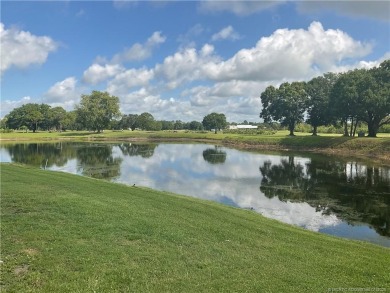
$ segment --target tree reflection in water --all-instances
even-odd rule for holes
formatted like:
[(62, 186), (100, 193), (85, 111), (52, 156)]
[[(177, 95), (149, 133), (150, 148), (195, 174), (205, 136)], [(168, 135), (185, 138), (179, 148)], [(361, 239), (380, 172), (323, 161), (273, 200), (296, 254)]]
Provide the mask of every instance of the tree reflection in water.
[(203, 151), (203, 156), (204, 160), (211, 164), (221, 164), (225, 163), (227, 154), (226, 153), (225, 151), (222, 151), (220, 147), (216, 146), (214, 148), (207, 148), (207, 149)]
[(90, 145), (77, 148), (78, 171), (87, 176), (100, 179), (111, 179), (120, 176), (120, 165), (122, 161), (122, 158), (116, 157), (113, 156), (112, 151), (113, 146), (105, 144), (103, 145), (95, 144), (97, 145)]
[(42, 168), (51, 167), (55, 165), (59, 167), (64, 166), (68, 161), (68, 160), (76, 157), (76, 152), (74, 148), (68, 147), (67, 143), (60, 142), (56, 143), (36, 143), (8, 145), (8, 144), (1, 146), (8, 151), (13, 162), (15, 162), (40, 167)]
[(143, 144), (125, 143), (121, 143), (121, 144), (117, 146), (119, 147), (124, 156), (140, 156), (143, 158), (149, 158), (153, 156), (154, 155), (154, 151), (157, 145), (155, 144)]
[(262, 178), (260, 189), (263, 194), (270, 198), (277, 196), (281, 201), (306, 202), (326, 214), (334, 214), (338, 217), (345, 220), (351, 224), (361, 222), (367, 223), (375, 229), (380, 235), (390, 236), (390, 169), (382, 167), (365, 166), (355, 162), (344, 162), (320, 159), (311, 160), (304, 165), (295, 161), (295, 157), (291, 156), (286, 159), (282, 159), (280, 164), (273, 164), (267, 160), (260, 168)]
[(120, 149), (124, 156), (140, 156), (144, 158), (149, 158), (153, 156), (157, 144), (142, 144), (122, 143), (118, 145), (106, 144), (90, 144), (80, 143), (78, 144), (63, 142), (57, 143), (43, 143), (13, 144), (5, 145), (1, 146), (7, 150), (13, 162), (15, 162), (45, 168), (49, 168), (55, 166), (60, 167), (64, 166), (72, 159), (77, 159), (77, 172), (90, 177), (101, 179), (112, 179), (118, 177), (120, 173), (121, 158), (113, 156), (113, 147), (116, 146)]

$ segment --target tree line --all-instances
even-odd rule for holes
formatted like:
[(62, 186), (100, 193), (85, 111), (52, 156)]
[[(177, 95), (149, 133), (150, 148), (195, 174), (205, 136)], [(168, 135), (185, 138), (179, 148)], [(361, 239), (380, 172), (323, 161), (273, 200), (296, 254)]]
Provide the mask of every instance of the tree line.
[(225, 115), (220, 113), (212, 113), (205, 116), (202, 122), (197, 121), (185, 122), (178, 120), (174, 121), (156, 120), (151, 113), (145, 112), (141, 114), (121, 114), (119, 108), (119, 98), (108, 94), (107, 92), (93, 91), (90, 95), (82, 95), (80, 103), (76, 106), (74, 111), (67, 111), (61, 107), (52, 107), (46, 104), (38, 104), (30, 103), (14, 109), (7, 115), (2, 120), (1, 128), (24, 130), (29, 130), (35, 132), (39, 129), (47, 131), (80, 130), (86, 130), (100, 132), (105, 129), (112, 129), (116, 130), (125, 129), (129, 129), (133, 130), (138, 129), (150, 131), (169, 130), (193, 130), (195, 131), (215, 129), (215, 131), (225, 128), (227, 124)]
[(344, 136), (354, 136), (359, 123), (366, 123), (369, 137), (376, 137), (379, 128), (383, 125), (390, 123), (390, 60), (386, 60), (377, 67), (370, 69), (357, 69), (342, 73), (327, 73), (322, 76), (314, 78), (308, 82), (284, 82), (279, 87), (269, 86), (260, 95), (263, 108), (259, 116), (266, 122), (278, 121), (289, 129), (290, 135), (294, 135), (296, 125), (306, 120), (313, 128), (313, 135), (317, 135), (317, 127), (324, 125), (342, 125), (344, 129)]
[[(316, 77), (308, 82), (285, 82), (278, 87), (268, 86), (260, 95), (263, 108), (259, 116), (273, 128), (276, 122), (289, 129), (290, 135), (294, 135), (294, 131), (298, 123), (306, 122), (311, 125), (313, 135), (317, 135), (317, 129), (321, 126), (331, 125), (344, 127), (344, 136), (354, 136), (357, 128), (362, 122), (368, 126), (368, 136), (375, 137), (380, 126), (390, 123), (390, 60), (386, 60), (377, 67), (370, 69), (357, 69), (342, 73), (327, 73), (322, 76)], [(100, 132), (104, 129), (137, 129), (153, 131), (164, 130), (213, 130), (217, 131), (226, 128), (227, 123), (225, 114), (213, 112), (205, 116), (201, 122), (197, 121), (185, 122), (178, 120), (174, 121), (156, 120), (148, 111), (141, 114), (121, 114), (119, 108), (119, 98), (111, 95), (107, 92), (93, 91), (88, 95), (82, 95), (80, 102), (73, 111), (66, 112), (62, 107), (52, 107), (46, 104), (26, 104), (14, 109), (1, 120), (1, 128), (37, 131), (38, 129), (55, 131), (70, 130), (87, 130)]]

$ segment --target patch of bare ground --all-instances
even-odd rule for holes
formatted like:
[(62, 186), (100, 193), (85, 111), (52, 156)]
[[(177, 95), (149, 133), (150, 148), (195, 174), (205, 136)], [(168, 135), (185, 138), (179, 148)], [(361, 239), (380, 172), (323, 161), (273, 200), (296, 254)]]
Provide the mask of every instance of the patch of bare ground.
[(20, 276), (26, 274), (28, 271), (29, 266), (25, 264), (24, 264), (20, 266), (18, 266), (14, 269), (14, 273), (16, 276)]
[(21, 251), (29, 256), (34, 256), (38, 254), (38, 250), (37, 250), (33, 248), (28, 248)]

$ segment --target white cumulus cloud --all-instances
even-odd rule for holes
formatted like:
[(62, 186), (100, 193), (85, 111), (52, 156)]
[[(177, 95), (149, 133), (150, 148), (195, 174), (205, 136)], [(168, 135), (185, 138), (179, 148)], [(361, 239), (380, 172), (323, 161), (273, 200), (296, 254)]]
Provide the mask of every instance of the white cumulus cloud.
[(74, 77), (69, 77), (61, 81), (57, 82), (45, 93), (44, 98), (44, 102), (52, 106), (60, 106), (67, 110), (73, 110), (74, 106), (79, 102), (82, 91), (82, 89), (77, 86), (77, 79)]
[[(241, 49), (230, 58), (225, 60), (218, 56), (213, 45), (207, 43), (199, 49), (192, 47), (179, 48), (177, 52), (166, 57), (161, 64), (156, 64), (153, 68), (129, 69), (116, 75), (108, 84), (108, 91), (121, 97), (125, 97), (128, 102), (130, 98), (133, 108), (137, 101), (153, 109), (158, 109), (159, 114), (166, 113), (168, 119), (179, 119), (188, 120), (190, 116), (198, 120), (211, 111), (222, 112), (233, 121), (240, 121), (244, 119), (256, 121), (261, 109), (260, 93), (270, 84), (277, 85), (287, 80), (306, 80), (329, 71), (342, 71), (356, 66), (361, 67), (373, 66), (377, 61), (367, 62), (362, 59), (371, 52), (372, 45), (355, 40), (343, 31), (335, 29), (324, 29), (321, 23), (313, 21), (307, 29), (279, 29), (270, 35), (261, 38), (253, 47)], [(176, 90), (174, 103), (165, 98), (171, 94), (171, 90)], [(162, 106), (167, 107), (166, 111), (162, 110)], [(138, 105), (137, 109), (146, 109)]]
[(237, 79), (241, 80), (266, 81), (289, 79), (306, 79), (314, 75), (331, 70), (342, 64), (344, 60), (363, 57), (371, 52), (372, 46), (352, 39), (349, 35), (340, 30), (335, 30), (331, 29), (325, 30), (319, 22), (313, 22), (307, 30), (301, 29), (278, 29), (270, 36), (261, 38), (258, 42), (255, 47), (238, 51), (233, 57), (225, 61), (218, 63), (208, 63), (204, 69), (205, 74), (212, 80), (224, 81)]
[(161, 31), (156, 31), (149, 37), (145, 43), (141, 44), (137, 43), (126, 49), (122, 52), (114, 56), (112, 62), (115, 63), (119, 63), (127, 61), (140, 61), (144, 60), (148, 58), (152, 55), (153, 50), (159, 45), (166, 41), (166, 37), (162, 35)]
[(7, 70), (13, 67), (20, 68), (26, 68), (34, 64), (41, 64), (45, 63), (49, 54), (57, 49), (58, 45), (54, 40), (47, 36), (35, 36), (29, 32), (16, 29), (17, 28), (6, 29), (3, 23), (0, 23), (1, 54), (1, 75)]
[(191, 107), (189, 101), (183, 101), (177, 100), (172, 97), (168, 98), (162, 98), (160, 94), (156, 93), (149, 89), (142, 86), (140, 89), (133, 91), (121, 96), (121, 111), (124, 113), (130, 113), (139, 114), (145, 112), (153, 113), (151, 114), (157, 119), (171, 119), (169, 118), (176, 119), (187, 120), (192, 118), (192, 120), (199, 119), (197, 115), (193, 116), (191, 112)]
[(259, 93), (264, 90), (267, 84), (259, 82), (232, 80), (234, 81), (218, 82), (211, 86), (197, 86), (183, 91), (182, 96), (187, 97), (190, 101), (193, 107), (197, 108), (198, 112), (202, 113), (201, 117), (211, 112), (220, 112), (225, 113), (229, 121), (240, 121), (245, 119), (250, 120), (257, 120), (261, 106), (261, 102), (259, 98)]
[(119, 73), (124, 71), (124, 69), (121, 65), (117, 64), (107, 64), (101, 65), (97, 63), (93, 63), (88, 69), (84, 71), (83, 76), (83, 80), (88, 83), (91, 84), (97, 84), (107, 79), (115, 76)]
[(108, 83), (107, 91), (115, 95), (123, 95), (128, 93), (130, 89), (137, 87), (144, 87), (148, 85), (150, 81), (154, 78), (154, 73), (153, 69), (142, 68), (138, 69), (132, 68), (118, 74), (111, 80)]
[(156, 76), (166, 81), (168, 88), (173, 89), (186, 82), (205, 79), (203, 69), (210, 61), (214, 64), (219, 61), (219, 57), (213, 54), (214, 50), (213, 46), (209, 44), (205, 44), (199, 52), (194, 48), (188, 48), (182, 49), (174, 54), (165, 58), (163, 63), (155, 66)]
[(234, 41), (240, 39), (240, 35), (234, 30), (234, 28), (230, 25), (224, 28), (220, 31), (212, 36), (212, 41), (225, 40), (229, 40)]
[[(117, 83), (118, 80), (125, 81), (127, 87), (132, 87), (128, 78), (134, 77), (136, 80), (132, 83), (138, 84), (141, 80), (145, 78), (145, 74), (143, 74), (139, 77), (134, 75), (133, 73), (141, 73), (145, 70), (139, 69), (131, 69), (127, 70), (121, 63), (128, 61), (140, 61), (149, 58), (152, 54), (153, 50), (160, 44), (165, 42), (166, 37), (161, 34), (161, 32), (157, 31), (152, 34), (143, 44), (137, 43), (121, 52), (113, 56), (110, 62), (106, 58), (98, 57), (96, 61), (88, 68), (83, 72), (83, 81), (87, 83), (95, 85), (114, 77), (114, 81), (109, 83)], [(144, 86), (144, 83), (139, 84)], [(150, 77), (151, 70), (149, 74)]]
[[(105, 60), (97, 61), (84, 72), (84, 80), (92, 84), (107, 81), (106, 90), (111, 94), (120, 97), (122, 113), (141, 113), (146, 111), (161, 119), (199, 120), (212, 111), (225, 113), (229, 121), (258, 121), (261, 108), (260, 94), (270, 84), (277, 86), (284, 81), (307, 80), (329, 71), (343, 71), (358, 67), (368, 68), (379, 64), (378, 60), (368, 61), (363, 58), (372, 51), (372, 44), (357, 41), (343, 31), (336, 29), (325, 29), (320, 22), (312, 22), (308, 28), (296, 29), (281, 28), (259, 39), (253, 47), (244, 48), (236, 52), (231, 58), (225, 59), (218, 55), (214, 46), (206, 43), (200, 48), (193, 46), (182, 47), (152, 67), (128, 68), (123, 64)], [(214, 40), (228, 38), (234, 30), (228, 26), (215, 35)], [(154, 34), (143, 44), (157, 44), (163, 41), (160, 34)]]

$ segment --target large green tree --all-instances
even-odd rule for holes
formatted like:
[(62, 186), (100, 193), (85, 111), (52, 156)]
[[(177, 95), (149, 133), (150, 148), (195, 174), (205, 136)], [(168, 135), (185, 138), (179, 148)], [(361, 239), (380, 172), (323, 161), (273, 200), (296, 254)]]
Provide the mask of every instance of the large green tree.
[(53, 129), (53, 128), (59, 131), (61, 131), (63, 129), (64, 123), (65, 123), (68, 121), (65, 119), (69, 118), (66, 114), (66, 110), (61, 107), (55, 107), (48, 110), (47, 115), (48, 127), (49, 129)]
[(109, 93), (105, 92), (96, 91), (92, 91), (91, 95), (82, 95), (81, 98), (80, 104), (76, 106), (77, 120), (83, 127), (100, 133), (101, 131), (109, 126), (111, 121), (115, 118), (120, 118), (119, 101), (118, 97), (109, 95)]
[[(330, 97), (330, 107), (332, 115), (344, 125), (344, 136), (353, 136), (363, 112), (362, 97), (360, 90), (365, 78), (367, 77), (367, 71), (356, 69), (347, 72), (340, 75), (337, 81), (333, 86)], [(348, 131), (348, 126), (350, 126), (350, 131)]]
[(260, 96), (263, 108), (259, 116), (264, 119), (264, 122), (269, 123), (273, 121), (279, 121), (282, 126), (287, 126), (290, 132), (293, 137), (296, 124), (303, 121), (304, 115), (308, 100), (308, 95), (306, 91), (304, 82), (294, 82), (290, 83), (286, 82), (286, 83), (281, 84), (279, 88), (276, 88), (272, 86), (267, 87), (264, 92)]
[(39, 105), (41, 104), (28, 103), (30, 104), (25, 104), (20, 107), (13, 109), (6, 117), (6, 124), (8, 128), (13, 129), (18, 129), (23, 126), (27, 127), (34, 132), (36, 132), (40, 123), (44, 120), (45, 116), (42, 112), (51, 107), (45, 104)]
[(65, 130), (78, 130), (82, 128), (76, 122), (77, 118), (77, 114), (76, 111), (68, 111), (70, 112), (66, 112), (66, 113), (62, 120), (62, 128)]
[(213, 112), (213, 113), (206, 115), (203, 119), (202, 123), (205, 129), (209, 130), (214, 129), (215, 131), (216, 134), (218, 129), (219, 130), (220, 130), (226, 127), (227, 124), (226, 117), (223, 113), (217, 113)]
[(361, 86), (362, 98), (362, 106), (364, 110), (361, 119), (367, 123), (368, 129), (368, 137), (376, 137), (379, 127), (386, 124), (390, 124), (390, 60), (386, 60), (380, 64), (381, 65), (368, 71), (368, 75)]
[(155, 122), (155, 120), (152, 114), (148, 113), (149, 112), (144, 112), (137, 117), (136, 122), (136, 128), (139, 128), (143, 130), (154, 130), (156, 120)]
[(329, 110), (329, 101), (331, 92), (334, 85), (338, 78), (338, 74), (332, 73), (327, 73), (321, 76), (314, 78), (307, 83), (306, 88), (308, 95), (307, 113), (308, 115), (307, 123), (309, 123), (313, 128), (313, 135), (316, 136), (318, 126), (331, 124), (332, 120), (332, 116)]
[(172, 121), (162, 120), (161, 122), (162, 126), (162, 130), (173, 130), (174, 128), (174, 121)]
[(191, 121), (188, 126), (189, 129), (191, 130), (195, 130), (195, 131), (199, 130), (203, 130), (203, 126), (201, 122), (195, 121)]
[[(375, 137), (380, 126), (390, 123), (390, 60), (386, 60), (378, 66), (369, 70), (365, 69), (355, 69), (342, 74), (333, 87), (330, 98), (330, 104), (333, 108), (333, 112), (336, 117), (341, 120), (344, 125), (344, 136), (353, 136), (358, 122), (364, 121), (368, 127), (368, 136)], [(350, 125), (350, 130), (348, 134), (347, 125)]]
[(124, 129), (131, 129), (133, 132), (137, 126), (136, 124), (138, 119), (139, 115), (135, 114), (126, 114), (122, 116), (122, 118), (119, 123), (120, 127)]

